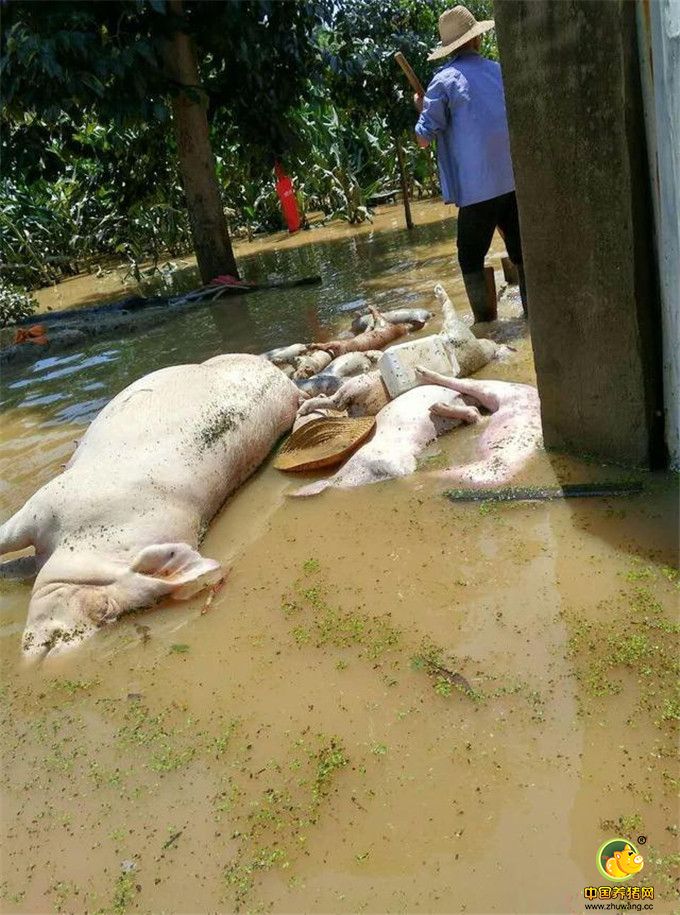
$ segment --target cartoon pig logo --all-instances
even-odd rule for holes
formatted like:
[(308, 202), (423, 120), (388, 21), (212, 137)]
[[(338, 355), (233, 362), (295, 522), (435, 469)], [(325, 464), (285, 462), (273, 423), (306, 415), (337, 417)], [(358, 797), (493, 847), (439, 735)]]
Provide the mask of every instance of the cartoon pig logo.
[(603, 875), (611, 880), (622, 881), (641, 871), (644, 865), (644, 860), (632, 843), (624, 839), (618, 839), (609, 840), (600, 847), (597, 859), (597, 867)]

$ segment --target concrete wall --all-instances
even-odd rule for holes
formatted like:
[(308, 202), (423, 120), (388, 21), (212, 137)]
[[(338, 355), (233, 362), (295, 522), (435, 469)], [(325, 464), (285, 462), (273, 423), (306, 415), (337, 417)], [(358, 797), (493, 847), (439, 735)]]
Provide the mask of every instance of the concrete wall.
[(635, 19), (635, 4), (622, 0), (495, 0), (495, 19), (505, 84), (527, 279), (531, 326), (546, 446), (599, 455), (606, 459), (634, 465), (659, 464), (663, 459), (660, 316)]
[(656, 230), (662, 315), (664, 409), (666, 442), (671, 468), (680, 469), (680, 3), (674, 0), (637, 0), (639, 47)]

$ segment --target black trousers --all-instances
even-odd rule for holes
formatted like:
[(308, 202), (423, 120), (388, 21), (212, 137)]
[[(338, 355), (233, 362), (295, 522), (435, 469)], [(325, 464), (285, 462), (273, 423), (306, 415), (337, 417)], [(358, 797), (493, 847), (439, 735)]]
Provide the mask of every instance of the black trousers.
[(504, 238), (508, 255), (511, 261), (518, 265), (523, 263), (516, 196), (514, 192), (459, 208), (457, 227), (458, 260), (463, 274), (475, 273), (483, 270), (485, 257), (490, 247), (495, 229), (499, 229)]

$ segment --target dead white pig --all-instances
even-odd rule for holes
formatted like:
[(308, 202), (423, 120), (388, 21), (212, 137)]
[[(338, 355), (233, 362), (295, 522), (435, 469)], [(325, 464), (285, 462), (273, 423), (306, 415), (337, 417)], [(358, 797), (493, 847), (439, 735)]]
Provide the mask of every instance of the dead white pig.
[(284, 347), (280, 347), (269, 351), (263, 354), (265, 358), (277, 365), (292, 364), (293, 360), (302, 355), (306, 352), (308, 348), (306, 344), (295, 344)]
[(376, 415), (390, 402), (390, 397), (379, 371), (373, 371), (361, 375), (345, 379), (339, 388), (329, 396), (325, 396), (323, 391), (320, 396), (312, 396), (301, 405), (298, 416), (303, 416), (316, 410), (332, 409), (340, 411), (347, 411), (351, 417)]
[[(416, 308), (410, 309), (404, 308), (381, 313), (382, 318), (389, 323), (396, 324), (402, 323), (410, 325), (412, 330), (421, 329), (432, 317), (432, 312), (425, 309), (420, 309)], [(357, 334), (373, 328), (375, 325), (375, 317), (370, 313), (356, 316), (352, 322), (352, 330)]]
[(379, 350), (374, 350), (365, 352), (355, 352), (347, 353), (334, 359), (324, 370), (324, 374), (331, 374), (340, 377), (352, 377), (372, 370), (383, 352)]
[(307, 379), (296, 379), (295, 383), (305, 397), (315, 397), (321, 395), (332, 395), (341, 387), (345, 380), (344, 378), (328, 374), (324, 372), (313, 376)]
[(322, 351), (316, 351), (311, 353), (302, 355), (294, 359), (293, 363), (295, 370), (293, 377), (296, 380), (302, 380), (310, 377), (324, 370), (330, 363), (332, 358), (329, 353)]
[(380, 349), (396, 339), (408, 333), (411, 328), (406, 324), (391, 324), (383, 319), (381, 315), (373, 308), (369, 309), (375, 320), (375, 327), (350, 339), (337, 339), (322, 343), (314, 343), (309, 346), (311, 350), (324, 350), (328, 352), (335, 358), (350, 352), (365, 352)]
[[(482, 431), (476, 445), (477, 456), (475, 460), (461, 466), (438, 472), (438, 476), (460, 483), (467, 483), (474, 487), (498, 486), (509, 482), (542, 444), (542, 432), (540, 416), (540, 403), (537, 390), (529, 385), (489, 380), (450, 378), (419, 367), (418, 374), (423, 384), (429, 388), (433, 383), (462, 395), (466, 403), (479, 407), (491, 414), (483, 423)], [(448, 403), (443, 400), (432, 405), (432, 414), (439, 416), (449, 416)]]
[(297, 387), (263, 357), (244, 354), (221, 355), (199, 365), (183, 365), (166, 368), (139, 379), (115, 397), (91, 424), (65, 471), (40, 489), (0, 530), (0, 554), (34, 545), (39, 569), (31, 597), (23, 642), (25, 652), (38, 655), (80, 640), (131, 609), (150, 606), (164, 596), (183, 599), (224, 576), (219, 562), (202, 556), (196, 549), (209, 523), (231, 492), (247, 479), (267, 455), (278, 437), (292, 426), (300, 397)]
[(463, 377), (474, 373), (483, 367), (499, 353), (499, 346), (492, 340), (476, 337), (470, 328), (458, 315), (455, 309), (442, 285), (438, 283), (434, 288), (434, 293), (438, 300), (442, 310), (443, 326), (440, 335), (454, 353), (459, 366), (459, 375)]
[[(407, 475), (414, 472), (417, 466), (417, 457), (427, 445), (441, 434), (464, 422), (476, 422), (480, 418), (478, 409), (465, 404), (461, 396), (433, 384), (414, 388), (393, 400), (378, 414), (373, 438), (354, 453), (336, 474), (329, 478), (315, 482), (295, 492), (294, 496), (312, 496), (329, 487), (351, 488)], [(431, 406), (442, 401), (450, 410), (446, 418), (431, 414)]]

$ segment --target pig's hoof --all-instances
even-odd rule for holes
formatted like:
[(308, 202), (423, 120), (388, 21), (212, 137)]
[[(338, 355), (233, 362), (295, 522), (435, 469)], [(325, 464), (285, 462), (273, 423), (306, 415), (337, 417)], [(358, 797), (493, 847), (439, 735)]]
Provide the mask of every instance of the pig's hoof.
[(437, 402), (432, 404), (429, 411), (431, 415), (444, 417), (451, 418), (451, 409), (449, 405), (442, 402)]
[(468, 406), (457, 404), (450, 404), (442, 402), (436, 402), (430, 408), (430, 415), (448, 418), (471, 424), (477, 422), (481, 419), (481, 415), (476, 407)]
[(436, 372), (432, 372), (430, 369), (426, 369), (424, 365), (417, 365), (415, 368), (416, 378), (423, 384), (431, 383), (436, 384), (439, 379)]

